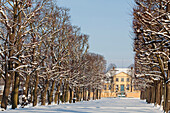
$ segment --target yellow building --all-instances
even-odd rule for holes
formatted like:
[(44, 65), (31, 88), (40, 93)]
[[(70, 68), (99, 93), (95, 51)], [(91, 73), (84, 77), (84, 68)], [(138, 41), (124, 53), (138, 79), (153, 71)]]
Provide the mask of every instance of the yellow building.
[(104, 83), (104, 87), (102, 91), (102, 97), (126, 97), (139, 98), (140, 96), (140, 91), (139, 91), (134, 83), (135, 79), (134, 80), (133, 75), (134, 72), (133, 68), (114, 68), (110, 70), (106, 73), (106, 77), (107, 77), (105, 82)]

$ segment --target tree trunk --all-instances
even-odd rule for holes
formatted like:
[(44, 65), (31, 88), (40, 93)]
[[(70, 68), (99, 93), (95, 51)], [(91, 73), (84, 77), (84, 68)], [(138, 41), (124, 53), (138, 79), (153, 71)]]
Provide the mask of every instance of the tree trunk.
[[(168, 111), (167, 109), (168, 112), (170, 109), (170, 83), (168, 81), (167, 86), (167, 90), (168, 88), (167, 95), (167, 105), (168, 109), (167, 107)], [(170, 60), (168, 63), (168, 78), (170, 78)], [(169, 4), (169, 11), (170, 9), (170, 2)], [(170, 49), (169, 50), (170, 52)], [(169, 52), (169, 54), (170, 54), (170, 53)], [(169, 56), (170, 58), (170, 55)]]
[[(150, 91), (150, 103), (153, 103), (153, 97), (154, 93), (153, 86), (151, 86)], [(152, 93), (151, 94), (151, 92), (152, 92)]]
[(54, 101), (55, 99), (55, 104), (58, 102), (59, 105), (60, 97), (59, 99), (60, 95), (59, 93), (62, 82), (62, 80), (61, 78), (58, 84), (57, 89), (57, 90), (55, 94), (55, 98)]
[(143, 100), (143, 91), (141, 91), (140, 95), (140, 99)]
[(58, 98), (58, 92), (56, 90), (55, 95), (54, 101), (56, 105), (57, 104)]
[(66, 81), (66, 85), (65, 98), (65, 102), (68, 102), (69, 100), (69, 85), (68, 81)]
[(15, 76), (15, 72), (11, 72), (11, 90), (12, 88), (11, 95), (11, 99), (9, 104), (11, 104), (11, 106), (14, 101), (14, 96), (13, 98), (14, 92), (14, 86)]
[(49, 100), (48, 104), (50, 105), (52, 103), (53, 99), (53, 95), (55, 83), (54, 79), (52, 82), (51, 90), (49, 96)]
[[(168, 112), (170, 109), (170, 83), (168, 81), (166, 84), (166, 88), (165, 91), (166, 89), (165, 93), (166, 91), (165, 96), (166, 94), (165, 103), (165, 112), (168, 113)], [(170, 62), (168, 62), (168, 74), (167, 78), (169, 78), (170, 76)]]
[(15, 73), (15, 77), (14, 86), (14, 91), (12, 95), (13, 97), (12, 105), (12, 109), (13, 109), (17, 108), (18, 102), (18, 98), (19, 84), (19, 73)]
[(141, 91), (140, 98), (142, 100), (146, 99), (146, 90), (142, 90), (144, 91)]
[[(13, 70), (13, 65), (12, 61), (7, 61), (7, 53), (5, 53), (5, 64), (6, 62), (5, 69), (5, 84), (4, 88), (2, 101), (1, 104), (1, 108), (7, 109), (5, 108), (7, 108), (8, 100), (8, 96), (10, 92), (11, 78), (12, 74), (9, 74), (8, 72), (9, 70)], [(8, 30), (9, 40), (10, 44), (9, 42), (9, 45), (7, 45), (5, 43), (5, 49), (7, 49), (7, 46), (8, 46), (9, 49), (10, 47), (8, 58), (12, 57), (14, 52), (13, 45), (14, 47), (14, 41), (16, 30), (16, 26), (14, 26), (12, 27), (12, 31), (10, 30)], [(13, 13), (14, 11), (13, 16), (13, 25), (17, 23), (17, 17), (16, 19), (17, 10), (17, 5), (15, 4), (13, 8)], [(8, 68), (7, 66), (8, 64)]]
[(155, 87), (153, 85), (151, 88), (151, 103), (154, 103), (155, 105)]
[[(15, 76), (14, 74), (15, 78), (14, 85), (14, 91), (12, 97), (13, 95), (12, 108), (13, 109), (17, 108), (18, 103), (18, 99), (19, 85), (20, 82), (19, 77), (19, 72), (15, 72)], [(21, 30), (20, 32), (19, 30), (18, 35), (19, 36), (15, 37), (17, 41), (17, 51), (19, 52), (21, 49), (22, 45)], [(22, 28), (21, 27), (21, 17), (22, 19), (21, 14), (20, 12), (18, 15), (18, 29)], [(20, 10), (20, 7), (22, 7), (22, 5), (21, 3), (19, 7), (17, 4), (17, 2), (14, 6), (15, 13), (17, 14), (17, 10)], [(17, 21), (17, 18), (15, 14), (14, 17), (14, 21)], [(21, 65), (19, 64), (15, 64), (15, 68), (16, 68)], [(19, 59), (19, 55), (17, 55), (18, 60)], [(16, 31), (15, 27), (14, 30)], [(15, 22), (14, 24), (16, 24)]]
[(91, 98), (91, 87), (89, 85), (88, 90), (88, 100), (92, 99)]
[(86, 101), (85, 94), (86, 96), (85, 92), (86, 94), (85, 87), (83, 85), (83, 101)]
[(85, 97), (85, 101), (87, 101), (87, 89), (85, 87), (85, 92), (84, 97), (85, 95), (84, 99)]
[(96, 92), (96, 99), (99, 99), (99, 89), (97, 89)]
[(151, 88), (149, 86), (147, 89), (146, 101), (147, 103), (151, 103)]
[(78, 86), (76, 89), (76, 101), (79, 102), (80, 100), (80, 90)]
[(162, 95), (162, 87), (161, 89), (162, 85), (162, 82), (161, 82), (157, 84), (157, 92), (156, 103), (159, 105), (161, 105)]
[(28, 104), (33, 103), (33, 99), (34, 93), (33, 86), (31, 86), (30, 90), (29, 88), (31, 96), (28, 102), (30, 103)]
[(66, 84), (64, 79), (64, 85), (61, 86), (63, 86), (62, 89), (62, 100), (61, 100), (63, 104), (65, 101), (65, 90)]
[(148, 87), (146, 87), (146, 101), (148, 104)]
[(60, 95), (60, 91), (58, 94), (58, 106), (60, 104), (61, 96)]
[[(7, 109), (8, 101), (8, 96), (10, 92), (11, 78), (11, 76), (8, 76), (7, 72), (6, 71), (5, 76), (6, 76), (5, 83), (4, 87), (2, 100), (1, 104), (1, 108)], [(7, 68), (7, 67), (6, 66), (6, 68)]]
[(163, 108), (166, 113), (169, 113), (167, 112), (168, 108), (168, 104), (167, 99), (168, 90), (167, 86), (168, 86), (165, 82), (164, 87), (164, 107)]
[(37, 70), (36, 72), (35, 75), (36, 73), (35, 78), (36, 76), (35, 80), (35, 84), (33, 94), (33, 106), (36, 106), (37, 104), (37, 91), (39, 82), (39, 78)]
[(79, 93), (80, 97), (80, 101), (82, 101), (83, 93), (81, 88)]
[(168, 82), (167, 85), (167, 103), (166, 107), (167, 111), (166, 109), (167, 113), (168, 113), (168, 112), (170, 109), (170, 84)]
[(158, 82), (154, 83), (154, 93), (155, 91), (154, 98), (154, 105), (156, 106), (157, 105), (156, 101), (157, 95), (157, 83)]
[(28, 75), (27, 74), (26, 79), (23, 90), (23, 96), (22, 107), (23, 107), (29, 103), (27, 103), (28, 99), (28, 85), (29, 87), (30, 76)]
[(70, 94), (69, 103), (72, 103), (73, 97), (72, 92), (73, 94), (72, 88), (70, 88)]
[(44, 88), (45, 88), (42, 95), (41, 105), (45, 105), (47, 97), (47, 92), (49, 85), (48, 77), (45, 81), (45, 85)]
[(95, 100), (95, 89), (93, 87), (93, 100)]
[(101, 99), (101, 90), (100, 88), (99, 99)]

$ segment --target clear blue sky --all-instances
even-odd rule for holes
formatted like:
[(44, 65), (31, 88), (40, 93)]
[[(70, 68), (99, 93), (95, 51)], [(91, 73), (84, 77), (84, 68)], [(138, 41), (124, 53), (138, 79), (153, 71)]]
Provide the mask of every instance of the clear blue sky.
[(134, 56), (133, 49), (133, 42), (131, 38), (132, 27), (132, 16), (133, 0), (58, 0), (58, 5), (70, 8), (71, 20), (72, 24), (81, 27), (81, 32), (89, 35), (90, 37), (89, 41), (90, 47), (89, 52), (92, 52), (100, 54), (104, 56), (107, 61), (107, 66), (111, 63), (113, 63), (117, 65), (117, 67), (126, 67), (133, 63)]

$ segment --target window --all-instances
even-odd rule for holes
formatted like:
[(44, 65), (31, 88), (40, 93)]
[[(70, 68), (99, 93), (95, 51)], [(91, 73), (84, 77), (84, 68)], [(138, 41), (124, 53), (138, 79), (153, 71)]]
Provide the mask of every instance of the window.
[(117, 77), (116, 79), (117, 83), (119, 80)]
[(111, 85), (109, 85), (109, 90), (111, 90)]
[(120, 90), (119, 89), (119, 85), (116, 85), (116, 91)]
[(107, 86), (105, 84), (104, 86), (104, 90), (106, 90)]
[(124, 82), (124, 78), (121, 78), (121, 82)]
[(127, 82), (129, 82), (129, 78), (127, 78)]
[(126, 89), (129, 90), (129, 84), (127, 84)]

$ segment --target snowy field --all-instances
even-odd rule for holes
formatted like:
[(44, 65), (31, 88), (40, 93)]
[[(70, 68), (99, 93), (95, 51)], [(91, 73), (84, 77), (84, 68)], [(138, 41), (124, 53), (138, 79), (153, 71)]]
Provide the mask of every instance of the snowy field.
[(160, 108), (156, 107), (152, 107), (154, 106), (150, 104), (148, 104), (144, 101), (138, 99), (128, 98), (104, 98), (100, 100), (99, 100), (84, 102), (79, 102), (72, 104), (51, 105), (49, 106), (40, 106), (23, 108), (19, 108), (14, 110), (8, 109), (7, 111), (3, 111), (3, 113), (161, 113), (161, 112)]

